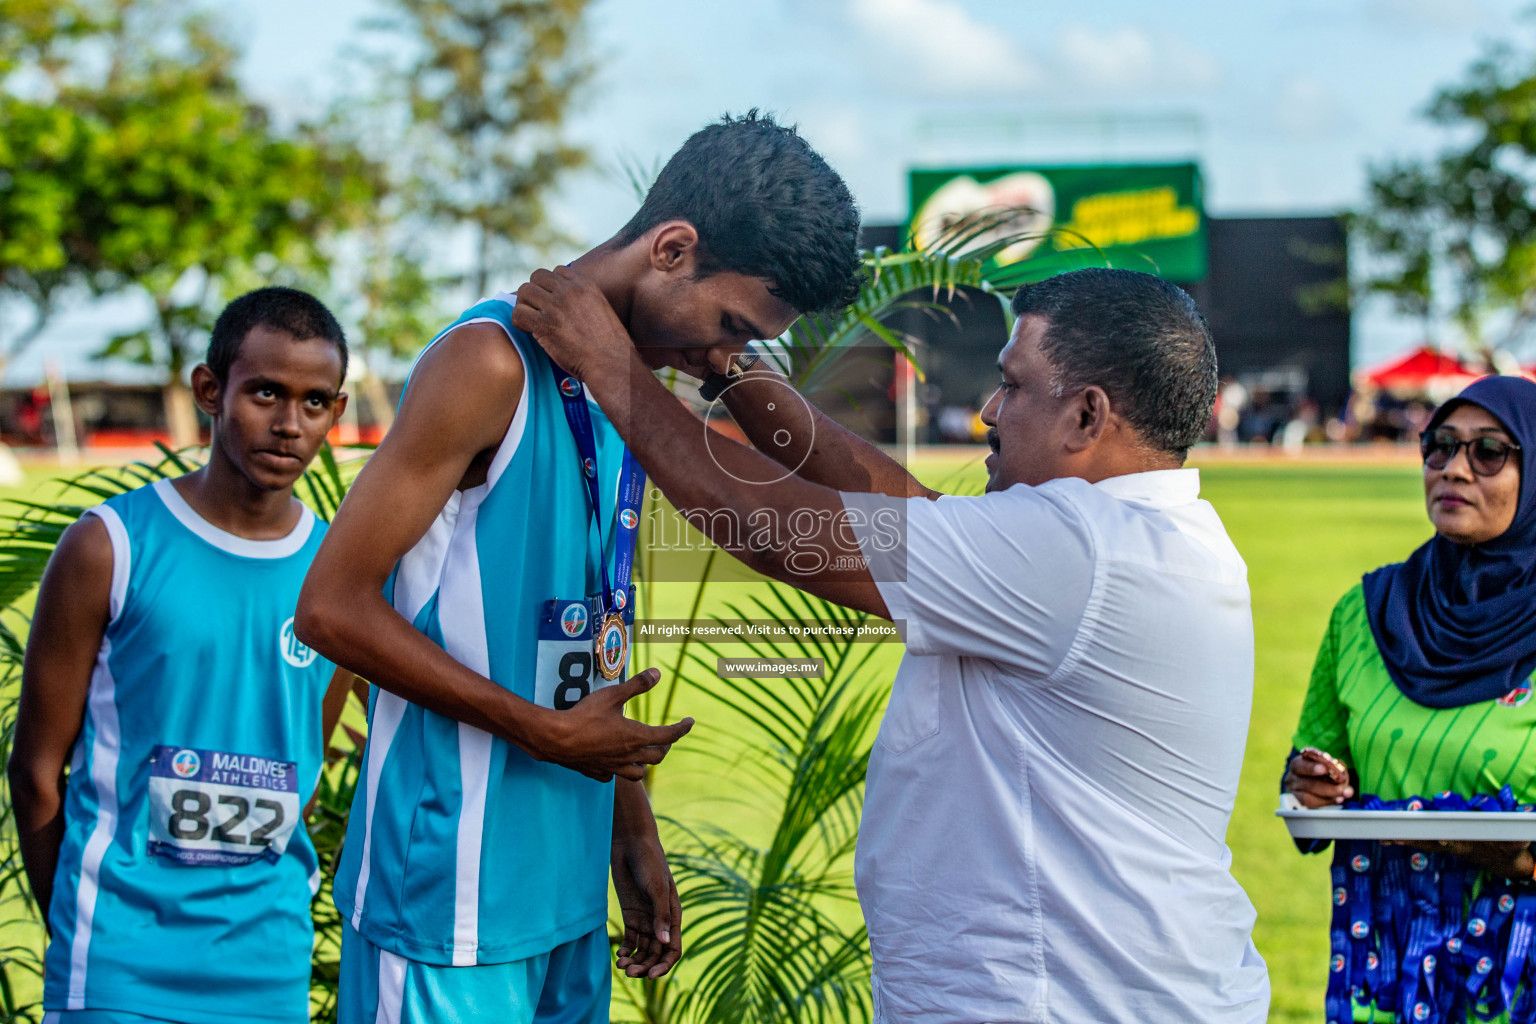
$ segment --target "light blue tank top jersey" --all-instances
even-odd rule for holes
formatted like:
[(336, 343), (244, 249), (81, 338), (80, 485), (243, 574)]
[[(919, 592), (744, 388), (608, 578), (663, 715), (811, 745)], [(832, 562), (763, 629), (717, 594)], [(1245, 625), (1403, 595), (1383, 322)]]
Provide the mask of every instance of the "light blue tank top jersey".
[[(602, 926), (606, 920), (613, 789), (560, 766), (535, 761), (513, 744), (375, 689), (366, 752), (334, 891), (337, 908), (369, 943), (427, 965), (500, 964), (540, 954)], [(591, 671), (591, 613), (582, 600), (600, 591), (602, 547), (550, 360), (535, 341), (511, 325), (512, 295), (500, 295), (471, 308), (449, 328), (480, 321), (500, 325), (524, 363), (526, 387), (483, 485), (455, 493), (423, 539), (398, 564), (387, 591), (395, 609), (457, 660), (526, 700), (562, 708), (605, 680)], [(601, 536), (611, 541), (623, 444), (596, 405), (589, 403), (596, 433), (604, 522)]]
[(64, 806), (65, 831), (49, 914), (53, 935), (46, 954), (44, 1006), (51, 1010), (115, 1010), (192, 1024), (307, 1020), (312, 933), (309, 904), (318, 882), (317, 858), (300, 817), (322, 766), (322, 701), (335, 667), (293, 638), (292, 625), (298, 594), (325, 527), (308, 509), (287, 538), (255, 542), (226, 533), (201, 518), (165, 480), (111, 499), (91, 512), (107, 527), (113, 552), (110, 618), (90, 683), (84, 725), (75, 746)]

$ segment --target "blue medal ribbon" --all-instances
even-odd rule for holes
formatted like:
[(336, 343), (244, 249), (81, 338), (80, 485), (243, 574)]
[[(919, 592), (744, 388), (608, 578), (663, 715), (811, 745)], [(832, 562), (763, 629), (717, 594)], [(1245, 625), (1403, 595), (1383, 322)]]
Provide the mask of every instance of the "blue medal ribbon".
[[(603, 617), (624, 609), (628, 602), (638, 537), (639, 515), (643, 500), (646, 477), (645, 471), (626, 446), (623, 456), (617, 505), (614, 571), (610, 580), (605, 545), (602, 559)], [(604, 541), (595, 433), (583, 388), (579, 381), (552, 362), (551, 366), (561, 398), (566, 419), (578, 451), (583, 479), (588, 493), (590, 517), (597, 522), (600, 544)]]
[(1326, 1024), (1353, 1024), (1352, 1006), (1350, 921), (1352, 910), (1350, 906), (1350, 860), (1359, 844), (1345, 841), (1335, 843), (1334, 860), (1330, 871), (1333, 907), (1330, 934), (1330, 960), (1325, 1002)]
[[(1325, 1007), (1328, 1024), (1352, 1022), (1359, 1008), (1371, 1007), (1413, 1024), (1453, 1024), (1473, 1018), (1487, 1022), (1507, 1013), (1511, 1024), (1536, 1024), (1536, 890), (1489, 877), (1450, 855), (1361, 840), (1337, 841), (1330, 874), (1333, 908), (1330, 929), (1330, 960)], [(1532, 809), (1517, 805), (1508, 786), (1496, 794), (1465, 798), (1450, 793), (1388, 802), (1368, 795), (1345, 805), (1373, 810), (1474, 811), (1503, 812)]]
[[(1401, 984), (1402, 988), (1401, 1007), (1414, 1021), (1436, 1022), (1442, 1020), (1442, 1002), (1451, 1003), (1452, 997), (1441, 998), (1445, 990), (1455, 985), (1442, 983), (1442, 979), (1454, 979), (1455, 972), (1445, 953), (1445, 917), (1441, 903), (1444, 897), (1441, 874), (1445, 858), (1416, 851), (1408, 856), (1407, 891), (1411, 920), (1402, 960)], [(1422, 809), (1422, 803), (1415, 801), (1408, 806), (1413, 809)], [(1459, 903), (1462, 897), (1459, 891), (1454, 898)], [(1393, 884), (1390, 878), (1383, 881), (1389, 886)]]
[(1474, 900), (1465, 930), (1461, 954), (1466, 977), (1465, 988), (1475, 1013), (1480, 1019), (1487, 1020), (1498, 1015), (1498, 1010), (1489, 1011), (1482, 994), (1490, 983), (1495, 963), (1493, 956), (1496, 931), (1491, 923), (1494, 916), (1494, 898), (1485, 892)]
[(1533, 932), (1536, 932), (1536, 894), (1525, 893), (1517, 895), (1508, 892), (1508, 898), (1513, 899), (1515, 905), (1512, 915), (1509, 937), (1505, 946), (1505, 962), (1500, 981), (1500, 993), (1503, 1005), (1510, 1010), (1515, 1006), (1520, 981), (1524, 974), (1532, 943)]
[(1438, 983), (1438, 1000), (1439, 1020), (1447, 1022), (1466, 1020), (1464, 989), (1456, 983), (1461, 959), (1463, 924), (1468, 874), (1464, 866), (1455, 858), (1429, 855), (1439, 865), (1441, 890), (1439, 908), (1443, 941), (1442, 975)]
[[(1349, 918), (1351, 999), (1364, 1007), (1371, 1004), (1371, 983), (1373, 976), (1379, 974), (1379, 956), (1374, 949), (1372, 922), (1372, 891), (1373, 871), (1379, 850), (1378, 844), (1370, 841), (1358, 841), (1350, 845), (1352, 853), (1349, 861), (1350, 909)], [(1373, 958), (1378, 962), (1376, 968), (1371, 967)]]
[(1397, 1012), (1400, 998), (1404, 998), (1401, 987), (1409, 970), (1407, 957), (1400, 952), (1403, 945), (1398, 939), (1409, 934), (1411, 916), (1409, 911), (1407, 871), (1422, 871), (1426, 865), (1422, 860), (1411, 860), (1401, 847), (1374, 844), (1379, 862), (1376, 872), (1376, 892), (1374, 902), (1375, 934), (1378, 970), (1370, 985), (1376, 1007), (1386, 1012)]

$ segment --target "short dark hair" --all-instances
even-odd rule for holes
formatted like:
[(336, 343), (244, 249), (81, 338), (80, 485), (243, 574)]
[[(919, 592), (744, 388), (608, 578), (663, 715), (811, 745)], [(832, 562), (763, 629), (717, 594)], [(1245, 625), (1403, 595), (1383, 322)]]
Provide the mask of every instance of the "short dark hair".
[(670, 220), (687, 220), (699, 232), (699, 276), (727, 270), (771, 281), (772, 291), (800, 313), (832, 312), (848, 305), (857, 297), (863, 267), (858, 252), (860, 218), (854, 199), (840, 176), (790, 127), (754, 109), (739, 118), (728, 115), (692, 135), (662, 169), (639, 210), (618, 235), (620, 244), (628, 245), (655, 226)]
[(205, 360), (221, 386), (227, 384), (230, 368), (238, 358), (242, 342), (250, 331), (258, 327), (286, 333), (298, 340), (318, 338), (328, 341), (336, 347), (341, 359), (341, 380), (345, 379), (348, 360), (348, 348), (341, 325), (327, 307), (311, 294), (294, 288), (274, 286), (251, 291), (230, 302), (220, 314), (213, 328)]
[(1011, 304), (1016, 316), (1036, 315), (1048, 321), (1040, 348), (1056, 373), (1052, 388), (1062, 394), (1097, 384), (1108, 394), (1112, 405), (1151, 447), (1184, 458), (1209, 425), (1218, 386), (1216, 351), (1207, 323), (1193, 299), (1179, 287), (1148, 273), (1119, 269), (1092, 268), (1065, 273), (1017, 289)]

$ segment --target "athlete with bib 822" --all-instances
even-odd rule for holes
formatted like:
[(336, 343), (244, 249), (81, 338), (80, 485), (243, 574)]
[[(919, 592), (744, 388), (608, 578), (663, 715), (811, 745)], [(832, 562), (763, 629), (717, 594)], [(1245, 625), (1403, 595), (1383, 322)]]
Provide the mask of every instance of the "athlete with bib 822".
[(208, 463), (197, 471), (130, 491), (88, 511), (62, 537), (43, 578), (28, 644), (9, 778), (25, 868), (49, 927), (44, 998), (48, 1020), (66, 1024), (127, 1024), (155, 1019), (183, 1024), (294, 1022), (308, 1020), (313, 929), (309, 906), (320, 871), (302, 818), (353, 676), (296, 640), (292, 624), (300, 587), (326, 527), (291, 491), (345, 407), (346, 342), (335, 319), (316, 298), (288, 288), (266, 288), (234, 300), (214, 326), (206, 362), (192, 372), (195, 400), (214, 425)]

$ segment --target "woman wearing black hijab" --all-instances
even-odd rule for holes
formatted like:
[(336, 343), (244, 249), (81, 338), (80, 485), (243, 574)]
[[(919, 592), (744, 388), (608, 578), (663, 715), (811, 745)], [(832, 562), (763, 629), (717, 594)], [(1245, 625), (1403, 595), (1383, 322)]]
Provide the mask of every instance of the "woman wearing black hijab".
[[(1317, 658), (1282, 786), (1310, 808), (1372, 795), (1388, 802), (1452, 792), (1468, 798), (1510, 787), (1517, 802), (1536, 804), (1536, 702), (1532, 702), (1532, 674), (1536, 669), (1536, 472), (1523, 473), (1523, 451), (1536, 451), (1536, 385), (1519, 377), (1486, 377), (1437, 410), (1421, 440), (1426, 507), (1437, 534), (1403, 561), (1369, 573), (1337, 603)], [(1531, 881), (1536, 861), (1526, 843), (1455, 842), (1428, 847), (1454, 856), (1483, 879)], [(1411, 869), (1420, 872), (1430, 859), (1415, 852)], [(1342, 905), (1344, 889), (1335, 888), (1335, 905)]]

